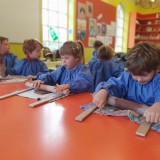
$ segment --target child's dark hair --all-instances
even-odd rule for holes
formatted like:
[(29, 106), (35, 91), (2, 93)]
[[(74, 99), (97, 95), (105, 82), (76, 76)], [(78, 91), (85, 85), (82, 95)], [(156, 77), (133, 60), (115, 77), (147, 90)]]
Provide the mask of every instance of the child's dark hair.
[(1, 43), (6, 40), (8, 41), (9, 39), (5, 37), (0, 36), (0, 43)]
[(98, 59), (103, 60), (108, 60), (112, 58), (113, 57), (113, 53), (114, 53), (111, 47), (106, 45), (101, 45), (103, 46), (99, 47), (98, 52)]
[(43, 46), (40, 41), (39, 41), (35, 39), (28, 39), (24, 41), (23, 46), (23, 50), (25, 54), (29, 54), (27, 53), (30, 52), (34, 51), (37, 47), (39, 45), (42, 49), (43, 47)]
[(77, 56), (81, 58), (83, 57), (84, 53), (84, 49), (83, 44), (79, 41), (66, 41), (59, 50), (59, 54), (62, 56), (63, 55), (73, 55), (74, 57), (78, 57)]
[(95, 40), (94, 44), (93, 45), (94, 49), (96, 49), (96, 50), (101, 46), (104, 44), (100, 41), (99, 40)]
[(139, 43), (134, 46), (134, 47), (130, 49), (126, 55), (126, 66), (129, 72), (130, 72), (134, 75), (141, 75), (145, 72), (149, 73), (153, 70), (157, 70), (159, 68), (160, 64), (160, 50), (156, 45), (149, 42), (139, 42)]

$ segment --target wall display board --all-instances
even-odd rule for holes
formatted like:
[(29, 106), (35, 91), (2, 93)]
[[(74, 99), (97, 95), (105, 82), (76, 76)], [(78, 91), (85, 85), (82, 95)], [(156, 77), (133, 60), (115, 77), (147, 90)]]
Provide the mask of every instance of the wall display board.
[(92, 0), (88, 1), (84, 0), (77, 0), (76, 7), (76, 39), (80, 40), (84, 43), (85, 47), (93, 47), (93, 44), (96, 39), (101, 40), (104, 44), (109, 45), (114, 48), (115, 39), (116, 27), (116, 7), (101, 1), (96, 1)]

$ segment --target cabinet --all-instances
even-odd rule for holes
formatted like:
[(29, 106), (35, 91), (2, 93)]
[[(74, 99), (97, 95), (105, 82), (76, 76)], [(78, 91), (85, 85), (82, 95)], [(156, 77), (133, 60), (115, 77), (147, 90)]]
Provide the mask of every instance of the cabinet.
[(141, 41), (149, 41), (155, 43), (160, 43), (160, 13), (148, 14), (144, 15), (136, 13), (131, 13), (130, 18), (129, 29), (129, 33), (128, 38), (129, 36), (128, 43), (128, 48), (130, 48), (135, 44)]

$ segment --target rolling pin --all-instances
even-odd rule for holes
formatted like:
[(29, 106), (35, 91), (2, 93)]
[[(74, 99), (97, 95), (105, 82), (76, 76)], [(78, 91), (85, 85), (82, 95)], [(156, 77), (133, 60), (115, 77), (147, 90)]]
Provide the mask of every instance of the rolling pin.
[[(141, 115), (143, 115), (145, 111), (148, 107), (148, 106), (134, 102), (120, 98), (115, 97), (111, 96), (109, 97), (108, 98), (108, 102), (106, 103), (112, 106), (114, 106), (118, 108), (123, 109), (131, 110)], [(80, 114), (75, 118), (75, 120), (80, 121), (82, 121), (92, 113), (92, 112), (98, 108), (97, 106), (93, 105), (93, 106), (87, 109)]]
[[(37, 89), (39, 89), (51, 92), (56, 93), (56, 91), (55, 86), (53, 86), (41, 84), (39, 88)], [(28, 87), (33, 88), (33, 83), (29, 82), (27, 82), (24, 84)], [(67, 89), (68, 90), (64, 90), (63, 93), (63, 94), (68, 95), (69, 95), (70, 91)]]
[(109, 105), (117, 107), (121, 109), (126, 109), (131, 110), (141, 115), (143, 115), (145, 111), (149, 106), (148, 106), (141, 104), (131, 101), (120, 98), (115, 97), (111, 96), (109, 97), (108, 98), (108, 103)]

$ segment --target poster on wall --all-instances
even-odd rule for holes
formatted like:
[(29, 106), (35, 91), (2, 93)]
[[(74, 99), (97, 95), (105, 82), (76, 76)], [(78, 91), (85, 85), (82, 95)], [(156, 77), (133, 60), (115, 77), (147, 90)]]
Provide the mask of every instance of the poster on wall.
[(93, 17), (93, 3), (92, 3), (88, 1), (86, 1), (86, 16), (89, 17)]
[(89, 47), (93, 47), (94, 43), (96, 39), (95, 37), (89, 37), (88, 40), (88, 45)]
[(111, 20), (111, 24), (112, 36), (115, 36), (116, 32), (116, 23), (112, 21)]
[(104, 36), (97, 36), (96, 39), (104, 43), (105, 45), (104, 41), (105, 43)]
[(78, 40), (85, 40), (86, 38), (86, 31), (78, 30), (77, 36)]
[[(115, 23), (114, 23), (116, 20), (116, 7), (111, 5), (107, 3), (102, 1), (92, 0), (77, 0), (76, 7), (76, 39), (82, 40), (82, 44), (83, 43), (85, 47), (93, 47), (93, 43), (97, 38), (98, 36), (99, 40), (103, 41), (103, 43), (108, 42), (106, 43), (111, 43), (110, 46), (114, 48), (115, 38)], [(108, 26), (109, 24), (109, 28), (107, 28)], [(109, 36), (108, 34), (109, 32)]]
[(102, 31), (101, 33), (104, 35), (108, 34), (107, 33), (107, 27), (106, 22), (105, 24), (103, 21), (102, 26), (101, 32)]
[(97, 35), (100, 35), (101, 33), (101, 23), (97, 23)]
[(92, 18), (89, 18), (89, 36), (96, 36), (96, 30), (97, 28), (96, 29), (97, 25), (96, 19)]
[(111, 25), (107, 25), (107, 34), (108, 36), (112, 36), (113, 32), (112, 34), (112, 26)]
[(78, 28), (76, 29), (81, 30), (86, 30), (86, 20), (78, 19), (77, 22), (77, 26)]
[(104, 44), (109, 45), (113, 43), (113, 38), (109, 36), (105, 36), (104, 39)]
[(84, 3), (80, 3), (79, 1), (78, 6), (78, 18), (81, 19), (85, 19), (86, 17), (86, 7)]

